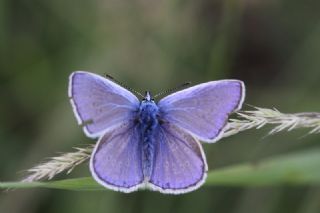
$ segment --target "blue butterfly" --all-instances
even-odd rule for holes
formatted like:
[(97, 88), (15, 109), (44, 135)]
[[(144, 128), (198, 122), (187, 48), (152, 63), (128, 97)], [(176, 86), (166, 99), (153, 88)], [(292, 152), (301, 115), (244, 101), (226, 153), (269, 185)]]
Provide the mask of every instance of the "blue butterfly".
[(174, 93), (162, 99), (157, 103), (147, 91), (145, 96), (141, 101), (131, 92), (112, 81), (92, 73), (81, 71), (76, 71), (70, 75), (69, 88), (69, 95), (74, 112), (79, 124), (83, 126), (83, 130), (88, 137), (99, 138), (90, 159), (90, 170), (94, 179), (99, 183), (109, 189), (124, 192), (132, 192), (142, 188), (146, 188), (164, 193), (178, 194), (193, 191), (204, 183), (208, 169), (204, 152), (198, 140), (205, 142), (212, 143), (220, 139), (227, 124), (229, 114), (241, 108), (245, 95), (245, 87), (243, 82), (238, 80), (225, 80), (206, 82)]

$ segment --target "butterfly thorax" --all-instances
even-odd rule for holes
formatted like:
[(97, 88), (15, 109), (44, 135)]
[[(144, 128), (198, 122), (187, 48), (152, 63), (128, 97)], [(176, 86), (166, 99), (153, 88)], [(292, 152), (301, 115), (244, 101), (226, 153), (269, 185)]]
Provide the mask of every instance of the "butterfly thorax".
[(143, 158), (142, 160), (143, 164), (143, 171), (145, 178), (145, 179), (149, 179), (151, 175), (152, 171), (154, 158), (155, 140), (155, 133), (158, 126), (159, 125), (157, 117), (158, 115), (158, 107), (155, 102), (151, 99), (151, 97), (149, 93), (147, 93), (146, 97), (141, 103), (139, 109), (138, 118), (138, 122), (139, 128), (141, 135), (141, 139)]

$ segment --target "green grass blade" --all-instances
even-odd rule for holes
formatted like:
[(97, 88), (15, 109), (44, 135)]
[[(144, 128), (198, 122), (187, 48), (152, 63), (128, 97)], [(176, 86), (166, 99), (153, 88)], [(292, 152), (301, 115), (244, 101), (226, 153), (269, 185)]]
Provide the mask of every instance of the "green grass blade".
[[(267, 186), (285, 184), (297, 185), (314, 184), (320, 184), (320, 150), (314, 150), (312, 151), (306, 151), (279, 157), (270, 158), (253, 163), (249, 163), (227, 167), (221, 169), (217, 169), (209, 173), (205, 186)], [(99, 185), (90, 177), (86, 177), (82, 178), (68, 179), (58, 181), (36, 182), (29, 183), (17, 182), (0, 182), (0, 188), (5, 189), (42, 188), (49, 188), (71, 190), (104, 190), (104, 188)]]
[(206, 185), (218, 185), (251, 186), (263, 186), (285, 184), (301, 185), (306, 184), (320, 184), (320, 150), (315, 150), (311, 151), (307, 151), (284, 156), (271, 158), (251, 163), (249, 163), (218, 169), (209, 173), (206, 183)]
[(0, 182), (0, 188), (9, 189), (18, 189), (37, 188), (51, 188), (55, 189), (76, 190), (87, 190), (85, 191), (92, 190), (104, 190), (104, 188), (102, 187), (97, 183), (90, 177), (84, 177), (82, 178), (78, 178), (61, 180), (57, 181), (37, 182), (25, 183), (27, 182)]

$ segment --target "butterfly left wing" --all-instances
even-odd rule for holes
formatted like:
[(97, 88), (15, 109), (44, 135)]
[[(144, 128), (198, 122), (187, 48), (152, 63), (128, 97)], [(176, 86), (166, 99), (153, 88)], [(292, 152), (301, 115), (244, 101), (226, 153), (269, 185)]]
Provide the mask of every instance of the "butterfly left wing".
[(90, 158), (90, 170), (95, 180), (99, 183), (106, 187), (117, 191), (126, 192), (132, 192), (145, 185), (142, 166), (142, 156), (140, 139), (140, 135), (136, 125), (128, 123), (126, 123), (108, 132), (100, 138)]
[(99, 137), (108, 130), (122, 123), (132, 119), (134, 113), (137, 109), (139, 105), (139, 99), (129, 91), (113, 82), (107, 79), (95, 74), (83, 71), (76, 71), (71, 74), (69, 79), (69, 97), (75, 114), (79, 124), (83, 126), (84, 131), (87, 136), (92, 138)]
[(175, 126), (167, 123), (158, 128), (156, 138), (155, 156), (153, 166), (153, 170), (148, 185), (152, 189), (163, 193), (178, 194), (184, 193), (195, 190), (203, 184), (206, 177), (207, 165), (204, 153), (200, 144), (196, 139), (186, 132)]
[(213, 81), (197, 85), (172, 94), (160, 100), (158, 105), (160, 110), (160, 118), (165, 122), (172, 123), (189, 132), (202, 141), (209, 142), (215, 142), (220, 138), (227, 123), (228, 115), (233, 112), (241, 108), (245, 95), (245, 87), (243, 82), (238, 80), (221, 80), (219, 81)]

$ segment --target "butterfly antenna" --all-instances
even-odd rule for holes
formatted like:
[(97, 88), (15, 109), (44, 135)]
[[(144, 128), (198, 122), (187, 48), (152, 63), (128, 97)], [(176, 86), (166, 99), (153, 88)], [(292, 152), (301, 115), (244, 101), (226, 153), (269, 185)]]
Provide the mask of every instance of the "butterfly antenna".
[(155, 95), (154, 98), (159, 97), (157, 96), (162, 96), (169, 93), (179, 90), (188, 86), (192, 83), (190, 82), (186, 82), (176, 87), (163, 91)]
[(121, 82), (117, 80), (110, 75), (109, 74), (105, 74), (105, 77), (114, 82), (120, 85), (130, 91), (134, 93), (143, 98), (145, 97), (139, 92), (127, 86)]

